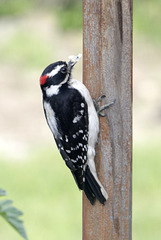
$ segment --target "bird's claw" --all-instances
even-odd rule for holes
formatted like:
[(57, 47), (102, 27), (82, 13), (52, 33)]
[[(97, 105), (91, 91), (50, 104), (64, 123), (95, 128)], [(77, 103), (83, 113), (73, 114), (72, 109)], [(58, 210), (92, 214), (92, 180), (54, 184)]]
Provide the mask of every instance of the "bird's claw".
[(106, 113), (100, 113), (103, 111), (108, 108), (116, 102), (116, 99), (110, 103), (108, 104), (106, 104), (101, 107), (100, 106), (101, 100), (107, 96), (103, 94), (103, 95), (100, 96), (97, 101), (94, 99), (93, 100), (96, 111), (98, 115), (98, 116), (105, 117), (106, 115)]

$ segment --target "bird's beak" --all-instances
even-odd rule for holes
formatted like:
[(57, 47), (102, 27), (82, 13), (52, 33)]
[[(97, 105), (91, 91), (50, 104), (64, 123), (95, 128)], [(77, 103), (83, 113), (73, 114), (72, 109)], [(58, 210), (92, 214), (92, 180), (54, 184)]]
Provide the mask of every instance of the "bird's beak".
[(83, 54), (79, 54), (76, 56), (71, 56), (67, 57), (71, 60), (68, 62), (68, 72), (71, 73), (71, 71), (74, 65), (78, 62), (82, 55)]
[(68, 63), (68, 72), (70, 73), (73, 67), (76, 63), (75, 61), (75, 63), (70, 60)]

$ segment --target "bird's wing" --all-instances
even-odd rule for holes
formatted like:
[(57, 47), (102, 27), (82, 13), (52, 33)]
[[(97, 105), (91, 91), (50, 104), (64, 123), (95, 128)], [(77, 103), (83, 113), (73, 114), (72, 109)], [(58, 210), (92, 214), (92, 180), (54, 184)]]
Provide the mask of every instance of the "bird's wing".
[[(83, 187), (83, 167), (86, 163), (87, 159), (88, 141), (88, 108), (84, 98), (77, 92), (77, 93), (73, 95), (69, 106), (64, 105), (69, 101), (65, 101), (61, 102), (56, 106), (53, 99), (50, 103), (54, 111), (51, 115), (51, 108), (50, 111), (50, 115), (46, 107), (44, 107), (45, 113), (46, 118), (49, 126), (53, 134), (58, 148), (66, 164), (70, 169), (79, 188), (82, 189)], [(58, 134), (57, 129), (60, 129)]]

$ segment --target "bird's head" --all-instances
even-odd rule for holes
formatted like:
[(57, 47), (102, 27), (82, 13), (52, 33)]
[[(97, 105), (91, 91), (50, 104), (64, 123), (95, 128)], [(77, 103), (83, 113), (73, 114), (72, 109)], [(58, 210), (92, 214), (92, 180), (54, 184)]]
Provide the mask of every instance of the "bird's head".
[(40, 84), (42, 88), (45, 87), (47, 87), (53, 85), (60, 85), (64, 84), (70, 80), (71, 74), (73, 67), (79, 59), (81, 56), (79, 55), (77, 56), (72, 56), (72, 59), (67, 63), (63, 61), (60, 61), (53, 63), (46, 67), (42, 74), (40, 78)]

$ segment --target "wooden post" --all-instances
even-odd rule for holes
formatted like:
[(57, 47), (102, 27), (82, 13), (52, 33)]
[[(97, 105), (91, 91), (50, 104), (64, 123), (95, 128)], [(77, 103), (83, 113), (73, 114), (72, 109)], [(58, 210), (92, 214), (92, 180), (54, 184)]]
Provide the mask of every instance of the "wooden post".
[(98, 177), (108, 192), (109, 198), (104, 207), (97, 200), (93, 207), (83, 194), (83, 240), (128, 240), (132, 239), (132, 147), (132, 0), (83, 0), (83, 81), (91, 93), (93, 98), (97, 98), (104, 93), (106, 96), (102, 103), (109, 103), (116, 99), (115, 104), (106, 110), (107, 116), (100, 119), (100, 134), (97, 149), (97, 153), (95, 158)]

